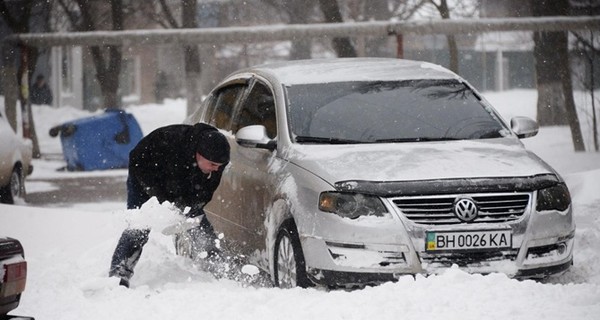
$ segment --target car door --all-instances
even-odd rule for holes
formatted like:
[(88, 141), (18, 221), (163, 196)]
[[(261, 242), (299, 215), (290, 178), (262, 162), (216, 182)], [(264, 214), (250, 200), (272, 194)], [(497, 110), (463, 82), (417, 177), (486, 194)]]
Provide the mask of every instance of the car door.
[[(265, 240), (265, 214), (273, 199), (272, 179), (269, 174), (269, 165), (274, 159), (274, 151), (258, 148), (246, 148), (236, 144), (236, 148), (232, 148), (232, 165), (228, 173), (232, 189), (237, 193), (229, 199), (231, 204), (228, 209), (238, 211), (235, 215), (241, 218), (241, 226), (242, 232), (236, 235), (240, 236), (235, 242), (243, 244), (242, 253), (249, 255), (257, 249), (262, 250), (266, 247)], [(266, 129), (269, 138), (274, 139), (277, 134), (277, 126), (274, 97), (272, 89), (266, 81), (255, 78), (250, 82), (248, 94), (243, 98), (238, 109), (235, 114), (231, 127), (234, 134), (241, 128), (251, 125), (263, 125)]]
[(220, 184), (214, 194), (212, 199), (204, 208), (208, 218), (214, 227), (217, 233), (223, 233), (229, 238), (238, 238), (242, 237), (242, 219), (240, 210), (232, 210), (231, 208), (236, 201), (234, 200), (237, 196), (238, 192), (235, 185), (229, 175), (231, 168), (235, 166), (234, 156), (237, 145), (233, 135), (227, 132), (231, 132), (231, 128), (234, 112), (247, 91), (248, 85), (247, 79), (235, 79), (214, 90), (209, 96), (204, 104), (204, 110), (201, 111), (203, 116), (198, 120), (212, 125), (221, 130), (226, 136), (231, 147), (231, 161), (224, 171)]

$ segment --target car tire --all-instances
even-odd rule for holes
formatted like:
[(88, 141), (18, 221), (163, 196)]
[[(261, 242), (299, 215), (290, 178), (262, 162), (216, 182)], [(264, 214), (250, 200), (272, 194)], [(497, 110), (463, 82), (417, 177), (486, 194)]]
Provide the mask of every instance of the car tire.
[(9, 184), (3, 187), (0, 191), (0, 202), (8, 204), (13, 204), (19, 200), (24, 202), (25, 194), (24, 176), (20, 167), (15, 167), (12, 172)]
[(274, 285), (281, 288), (292, 288), (297, 286), (304, 288), (310, 287), (311, 284), (307, 276), (304, 258), (301, 247), (296, 226), (293, 222), (289, 222), (283, 225), (277, 236), (274, 251)]

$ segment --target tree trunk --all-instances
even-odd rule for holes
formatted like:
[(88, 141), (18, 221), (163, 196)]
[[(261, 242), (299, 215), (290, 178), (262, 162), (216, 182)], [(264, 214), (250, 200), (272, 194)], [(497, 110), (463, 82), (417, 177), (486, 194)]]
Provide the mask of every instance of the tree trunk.
[[(185, 77), (186, 81), (187, 113), (188, 115), (194, 112), (201, 104), (203, 92), (202, 92), (201, 69), (199, 49), (197, 45), (186, 45), (184, 49)], [(182, 24), (183, 28), (197, 28), (196, 18), (197, 10), (197, 0), (182, 0)]]
[[(5, 93), (5, 109), (8, 120), (13, 129), (17, 132), (19, 125), (17, 122), (17, 111), (16, 104), (18, 99), (21, 104), (21, 109), (22, 133), (23, 137), (31, 139), (33, 147), (32, 154), (33, 158), (40, 158), (41, 154), (33, 120), (33, 116), (29, 99), (29, 88), (30, 78), (33, 74), (35, 70), (38, 54), (38, 48), (23, 45), (19, 46), (19, 50), (8, 44), (4, 44), (2, 56), (4, 60), (5, 72), (2, 76), (3, 86)], [(3, 1), (0, 4), (0, 15), (5, 23), (13, 33), (29, 33), (33, 5), (43, 5), (34, 1), (21, 1), (17, 3), (10, 3)], [(17, 60), (15, 56), (10, 57), (15, 53), (7, 53), (11, 49), (20, 54), (20, 66), (18, 72), (14, 66)]]
[(32, 62), (37, 60), (37, 49), (32, 50), (27, 46), (20, 46), (20, 67), (18, 71), (18, 74), (19, 98), (21, 106), (21, 110), (23, 129), (23, 137), (28, 138), (32, 141), (32, 157), (38, 159), (42, 156), (41, 155), (39, 144), (36, 133), (35, 128), (29, 95), (29, 86), (31, 73), (30, 71), (32, 67)]
[[(568, 124), (571, 129), (572, 138), (575, 151), (584, 151), (585, 149), (573, 96), (572, 82), (569, 59), (568, 38), (567, 32), (539, 32), (534, 34), (534, 53), (537, 76), (538, 94), (538, 122), (543, 126)], [(564, 16), (569, 15), (570, 5), (568, 0), (530, 0), (533, 16)]]
[(186, 87), (187, 107), (186, 114), (189, 115), (199, 108), (202, 101), (202, 93), (200, 59), (198, 50), (198, 46), (191, 46), (185, 46), (184, 51)]
[[(286, 6), (286, 10), (289, 15), (291, 24), (308, 24), (307, 6), (313, 6), (313, 1), (304, 1), (292, 1), (284, 2), (283, 5)], [(289, 60), (310, 59), (311, 57), (311, 47), (312, 43), (310, 39), (304, 38), (298, 39), (292, 39), (292, 46), (290, 52)]]
[[(456, 40), (454, 35), (450, 34), (446, 36), (449, 53), (449, 69), (456, 73), (459, 73), (459, 69), (458, 48)], [(439, 5), (434, 2), (436, 1), (431, 0), (431, 2), (438, 10), (442, 18), (449, 20), (450, 18), (450, 11), (446, 0), (441, 0)]]
[(450, 70), (458, 74), (459, 72), (459, 63), (458, 52), (458, 48), (455, 36), (453, 35), (447, 35), (447, 40), (449, 51), (450, 64), (449, 65)]
[(558, 42), (559, 45), (556, 49), (559, 55), (559, 59), (562, 63), (557, 64), (558, 72), (561, 80), (562, 88), (561, 88), (564, 93), (564, 102), (569, 125), (571, 130), (572, 139), (575, 151), (585, 151), (585, 147), (578, 117), (573, 95), (572, 81), (568, 45), (568, 35), (565, 31), (559, 34), (560, 38)]
[(534, 34), (534, 51), (536, 76), (538, 92), (537, 111), (537, 120), (541, 126), (568, 125), (565, 106), (565, 96), (560, 76), (557, 72), (557, 66), (565, 63), (565, 61), (561, 61), (557, 49), (560, 38), (560, 33), (556, 32), (550, 33), (538, 33)]
[[(560, 32), (536, 32), (534, 35), (534, 54), (537, 86), (538, 90), (537, 117), (540, 126), (567, 125), (567, 119), (565, 105), (565, 100), (560, 76), (557, 72), (556, 66), (566, 62), (561, 61), (557, 49), (560, 39)], [(541, 16), (564, 15), (568, 14), (568, 0), (530, 0), (531, 8), (533, 16)]]
[(108, 62), (106, 62), (102, 53), (102, 49), (96, 46), (90, 48), (96, 69), (96, 77), (98, 80), (103, 98), (103, 106), (107, 109), (120, 109), (121, 100), (118, 94), (119, 80), (121, 69), (122, 54), (120, 48), (115, 46), (110, 46), (107, 48), (108, 54)]
[[(319, 0), (320, 7), (324, 15), (326, 23), (339, 23), (343, 22), (343, 20), (339, 6), (336, 0)], [(342, 38), (339, 37), (332, 40), (333, 47), (339, 57), (356, 57), (357, 55), (356, 51), (350, 39), (346, 37)]]
[[(103, 106), (107, 109), (117, 109), (121, 108), (121, 100), (118, 92), (122, 61), (122, 50), (121, 46), (108, 45), (104, 46), (99, 45), (90, 47), (90, 51), (92, 56), (96, 73), (96, 78), (99, 84), (103, 99)], [(98, 10), (104, 5), (99, 3), (95, 3), (85, 0), (76, 0), (79, 10), (77, 14), (73, 13), (69, 17), (74, 27), (81, 31), (95, 31), (100, 29), (99, 25), (104, 28), (109, 27), (115, 31), (119, 31), (124, 30), (124, 9), (122, 0), (112, 0), (108, 1), (110, 13), (110, 19), (104, 17), (98, 17)], [(107, 21), (110, 21), (111, 25), (106, 25)], [(76, 22), (81, 19), (81, 24)]]
[(3, 67), (2, 76), (2, 87), (4, 92), (5, 115), (9, 123), (14, 131), (17, 132), (17, 111), (18, 87), (16, 82), (17, 76), (17, 70), (14, 63), (10, 62), (6, 63), (8, 59), (5, 59)]

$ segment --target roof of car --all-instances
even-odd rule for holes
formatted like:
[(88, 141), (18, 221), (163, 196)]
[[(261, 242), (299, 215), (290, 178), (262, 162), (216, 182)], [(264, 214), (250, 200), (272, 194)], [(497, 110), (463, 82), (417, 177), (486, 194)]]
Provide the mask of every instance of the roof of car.
[(348, 81), (406, 80), (411, 79), (436, 79), (459, 78), (456, 74), (447, 69), (435, 64), (419, 61), (388, 58), (335, 58), (328, 59), (295, 60), (265, 64), (252, 67), (246, 70), (264, 74), (276, 78), (282, 83), (288, 85), (307, 83), (320, 83)]

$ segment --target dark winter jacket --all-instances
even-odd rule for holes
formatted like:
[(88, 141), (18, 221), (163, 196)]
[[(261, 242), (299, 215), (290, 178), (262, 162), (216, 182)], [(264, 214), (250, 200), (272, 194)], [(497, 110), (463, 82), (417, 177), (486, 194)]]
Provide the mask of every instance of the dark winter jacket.
[(161, 202), (168, 200), (173, 203), (182, 210), (187, 206), (195, 210), (199, 210), (212, 199), (213, 194), (219, 184), (223, 171), (227, 164), (223, 164), (218, 171), (212, 173), (210, 177), (199, 169), (196, 163), (195, 156), (197, 145), (197, 138), (202, 131), (217, 129), (209, 125), (200, 123), (193, 126), (189, 125), (171, 125), (157, 129), (142, 139), (130, 153), (129, 158), (129, 177), (136, 179), (150, 197), (155, 196)]
[(36, 84), (35, 84), (31, 87), (30, 92), (30, 99), (32, 104), (36, 104), (43, 105), (41, 104), (51, 105), (52, 103), (53, 98), (52, 93), (48, 85), (44, 84), (40, 86)]

